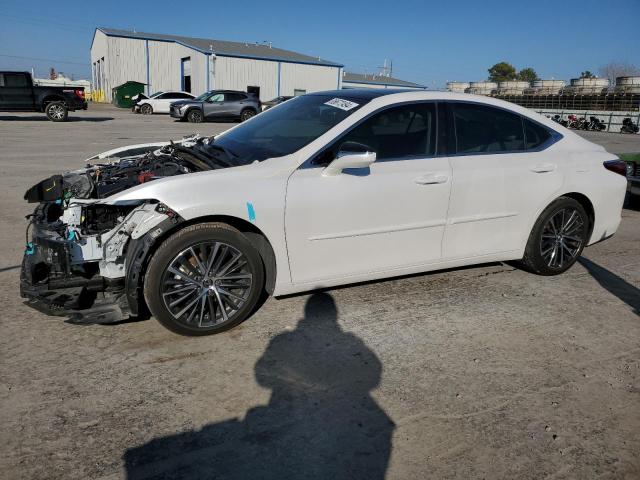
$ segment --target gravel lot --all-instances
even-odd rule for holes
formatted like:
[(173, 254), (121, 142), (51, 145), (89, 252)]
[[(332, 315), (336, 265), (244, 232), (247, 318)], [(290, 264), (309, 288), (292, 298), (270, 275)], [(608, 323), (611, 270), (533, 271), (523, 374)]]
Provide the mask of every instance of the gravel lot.
[[(192, 132), (217, 133), (230, 124), (189, 125), (161, 116), (143, 117), (110, 106), (91, 106), (89, 111), (72, 114), (70, 123), (54, 124), (37, 114), (0, 115), (0, 190), (4, 207), (1, 212), (0, 293), (3, 311), (0, 322), (0, 477), (9, 479), (276, 478), (391, 478), (520, 478), (640, 478), (640, 210), (625, 208), (621, 228), (614, 238), (586, 249), (582, 262), (560, 277), (538, 277), (500, 263), (359, 285), (268, 301), (259, 313), (231, 332), (208, 338), (183, 338), (166, 331), (154, 319), (109, 326), (74, 326), (23, 307), (18, 294), (19, 265), (24, 244), (24, 217), (31, 209), (21, 198), (27, 187), (48, 175), (80, 166), (84, 157), (113, 147), (179, 137)], [(640, 151), (640, 136), (586, 133), (616, 153)], [(345, 459), (356, 459), (357, 468), (349, 472), (340, 467)]]

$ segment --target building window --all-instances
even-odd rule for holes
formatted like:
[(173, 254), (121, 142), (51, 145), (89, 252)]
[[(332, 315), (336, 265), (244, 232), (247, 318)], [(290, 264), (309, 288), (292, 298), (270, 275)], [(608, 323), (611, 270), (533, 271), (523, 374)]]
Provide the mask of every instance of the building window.
[(306, 90), (302, 89), (294, 89), (294, 96), (298, 96), (306, 94)]

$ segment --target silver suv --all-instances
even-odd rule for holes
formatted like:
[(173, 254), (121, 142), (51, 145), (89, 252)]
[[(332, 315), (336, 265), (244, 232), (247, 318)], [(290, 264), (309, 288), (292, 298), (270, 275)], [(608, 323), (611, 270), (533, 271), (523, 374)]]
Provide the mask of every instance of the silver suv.
[(198, 123), (209, 120), (231, 119), (244, 121), (254, 116), (261, 111), (261, 101), (253, 94), (239, 91), (223, 90), (213, 90), (204, 93), (192, 100), (185, 100), (173, 102), (170, 108), (170, 116), (182, 120), (187, 120), (193, 123)]

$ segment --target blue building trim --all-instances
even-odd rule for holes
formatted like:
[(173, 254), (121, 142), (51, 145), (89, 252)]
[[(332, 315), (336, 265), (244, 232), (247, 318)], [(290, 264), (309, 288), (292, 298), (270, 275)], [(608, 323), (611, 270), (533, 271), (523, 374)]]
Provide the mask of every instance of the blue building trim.
[(277, 77), (277, 96), (279, 97), (281, 93), (281, 62), (278, 62)]
[(218, 52), (213, 52), (200, 49), (192, 45), (177, 40), (169, 39), (162, 39), (150, 37), (146, 37), (135, 35), (124, 35), (108, 33), (99, 28), (98, 28), (101, 32), (110, 37), (134, 39), (149, 41), (154, 41), (170, 43), (175, 43), (200, 53), (207, 54), (215, 53), (218, 56), (222, 56), (236, 58), (242, 58), (269, 61), (298, 64), (325, 66), (337, 68), (343, 68), (344, 65), (335, 63), (327, 62), (302, 61), (276, 57), (269, 57), (246, 55), (232, 53)]
[(151, 96), (151, 89), (150, 68), (150, 61), (149, 44), (148, 40), (145, 41), (146, 57), (146, 72), (147, 82), (146, 80), (147, 86), (146, 85), (147, 90), (147, 96)]
[(209, 91), (210, 89), (210, 85), (211, 65), (210, 66), (211, 55), (209, 54), (205, 54), (206, 62), (206, 90)]
[(183, 91), (185, 86), (184, 83), (184, 58), (181, 58), (180, 61), (180, 81), (181, 85), (180, 90)]

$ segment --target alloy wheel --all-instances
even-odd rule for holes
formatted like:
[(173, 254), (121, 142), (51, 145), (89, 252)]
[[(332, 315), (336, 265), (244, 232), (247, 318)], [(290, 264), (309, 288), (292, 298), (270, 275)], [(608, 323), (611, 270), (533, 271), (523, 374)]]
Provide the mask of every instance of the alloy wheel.
[(540, 251), (541, 255), (548, 267), (556, 269), (561, 269), (569, 263), (573, 262), (580, 252), (584, 242), (584, 234), (585, 222), (579, 211), (573, 208), (563, 208), (552, 215), (544, 226), (541, 237), (540, 244)]
[(230, 321), (247, 301), (252, 288), (253, 276), (246, 258), (239, 250), (223, 242), (212, 241), (195, 244), (177, 254), (164, 271), (162, 283), (162, 298), (167, 309), (176, 320), (191, 327), (201, 328), (215, 326)]
[(58, 104), (55, 104), (50, 106), (48, 110), (51, 117), (57, 120), (60, 120), (64, 118), (65, 111), (63, 106), (62, 106)]

